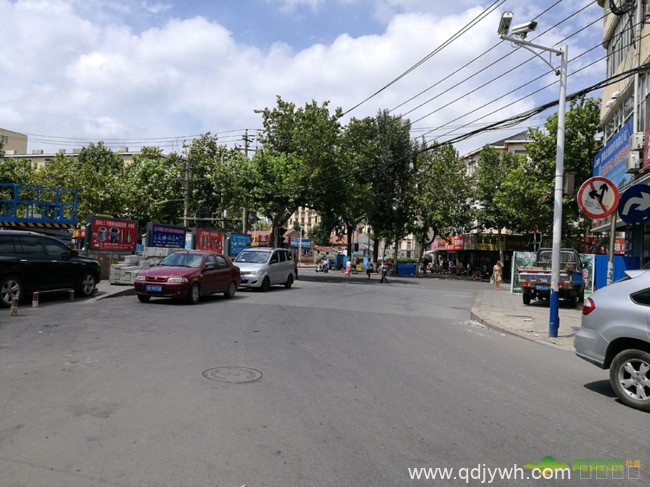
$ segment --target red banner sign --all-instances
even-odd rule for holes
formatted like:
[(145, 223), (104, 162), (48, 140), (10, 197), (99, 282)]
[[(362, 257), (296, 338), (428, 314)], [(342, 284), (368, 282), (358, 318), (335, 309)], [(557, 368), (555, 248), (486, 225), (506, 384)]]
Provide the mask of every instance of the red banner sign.
[(99, 217), (92, 217), (91, 232), (91, 249), (103, 251), (134, 251), (137, 243), (137, 223), (136, 221)]
[(219, 253), (223, 253), (223, 234), (220, 232), (212, 231), (201, 229), (196, 229), (195, 238), (195, 246), (196, 250), (206, 250)]

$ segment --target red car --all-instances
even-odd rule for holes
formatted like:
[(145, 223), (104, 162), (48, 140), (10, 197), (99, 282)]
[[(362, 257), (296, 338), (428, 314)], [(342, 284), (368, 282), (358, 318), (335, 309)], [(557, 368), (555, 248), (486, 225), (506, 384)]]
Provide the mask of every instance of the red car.
[(139, 274), (134, 284), (138, 299), (142, 302), (148, 302), (151, 297), (161, 297), (185, 299), (192, 304), (197, 304), (201, 296), (224, 292), (225, 298), (233, 298), (239, 286), (240, 280), (240, 269), (232, 264), (229, 258), (223, 255), (204, 251), (178, 251), (167, 256), (156, 266)]

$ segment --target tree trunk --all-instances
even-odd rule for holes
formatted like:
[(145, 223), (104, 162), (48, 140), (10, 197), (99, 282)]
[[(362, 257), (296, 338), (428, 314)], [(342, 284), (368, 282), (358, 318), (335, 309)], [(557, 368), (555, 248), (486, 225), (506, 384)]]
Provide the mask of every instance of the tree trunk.
[[(424, 261), (423, 257), (425, 246), (425, 238), (423, 238), (421, 242), (418, 242), (419, 246), (420, 246), (419, 251), (419, 255), (417, 259), (416, 270), (416, 276), (420, 277), (420, 270), (422, 266), (423, 268)], [(424, 272), (425, 276), (426, 274), (426, 269)]]
[(352, 241), (354, 234), (354, 228), (351, 224), (346, 224), (347, 240), (347, 254), (349, 259), (351, 260), (353, 256), (353, 245)]
[(372, 257), (373, 261), (373, 268), (377, 270), (379, 258), (379, 239), (375, 238), (373, 238), (373, 253)]
[(393, 262), (392, 275), (396, 275), (397, 273), (397, 263), (399, 244), (400, 240), (398, 237), (395, 241), (395, 244), (393, 256)]

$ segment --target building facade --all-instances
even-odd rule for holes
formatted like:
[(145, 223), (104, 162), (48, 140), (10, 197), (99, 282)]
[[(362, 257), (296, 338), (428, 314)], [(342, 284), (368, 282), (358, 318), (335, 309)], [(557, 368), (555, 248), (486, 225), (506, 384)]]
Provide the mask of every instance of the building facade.
[[(647, 21), (648, 0), (622, 1), (597, 0), (597, 4), (603, 8), (604, 22), (602, 45), (607, 53), (606, 78), (621, 77), (615, 82), (605, 87), (602, 95), (601, 120), (604, 147), (594, 160), (593, 175), (609, 178), (619, 190), (625, 201), (625, 191), (650, 193), (650, 70), (638, 69), (650, 61), (650, 26)], [(650, 263), (650, 207), (645, 210), (646, 220), (642, 218), (642, 211), (635, 211), (636, 215), (629, 214), (619, 205), (619, 211), (608, 219), (593, 220), (594, 232), (611, 232), (612, 218), (616, 218), (615, 231), (625, 231), (625, 253), (627, 268), (638, 268)], [(631, 216), (635, 216), (638, 221), (632, 221)]]

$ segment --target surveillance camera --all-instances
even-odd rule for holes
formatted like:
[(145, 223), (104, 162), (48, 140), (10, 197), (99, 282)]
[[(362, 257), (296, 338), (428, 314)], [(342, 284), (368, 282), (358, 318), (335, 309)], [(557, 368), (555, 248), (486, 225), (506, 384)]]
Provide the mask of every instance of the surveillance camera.
[(502, 15), (499, 26), (497, 31), (500, 36), (507, 36), (509, 32), (513, 17), (513, 12), (506, 12)]
[(515, 25), (511, 30), (511, 35), (518, 35), (525, 39), (526, 34), (535, 30), (537, 26), (537, 21), (530, 21), (523, 24)]

